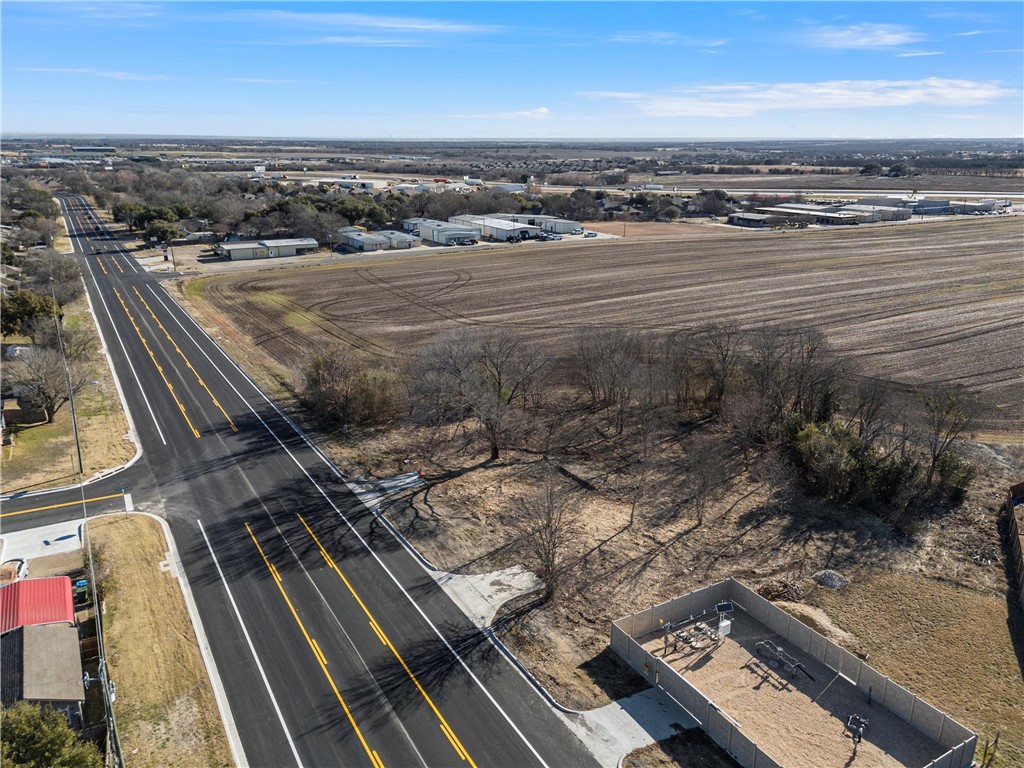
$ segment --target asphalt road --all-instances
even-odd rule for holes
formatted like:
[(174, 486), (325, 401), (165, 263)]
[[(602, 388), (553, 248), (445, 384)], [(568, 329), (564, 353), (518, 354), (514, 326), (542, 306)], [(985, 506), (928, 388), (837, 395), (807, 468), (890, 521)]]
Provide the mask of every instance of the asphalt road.
[(160, 511), (169, 522), (215, 660), (247, 764), (257, 766), (595, 766), (595, 761), (518, 672), (448, 598), (418, 563), (346, 486), (341, 475), (148, 273), (120, 247), (81, 197), (62, 199), (74, 247), (84, 266), (89, 295), (143, 451), (131, 467), (84, 487), (4, 499), (0, 522), (6, 532), (83, 516), (83, 498), (89, 515), (123, 509), (122, 488), (128, 488), (137, 507)]

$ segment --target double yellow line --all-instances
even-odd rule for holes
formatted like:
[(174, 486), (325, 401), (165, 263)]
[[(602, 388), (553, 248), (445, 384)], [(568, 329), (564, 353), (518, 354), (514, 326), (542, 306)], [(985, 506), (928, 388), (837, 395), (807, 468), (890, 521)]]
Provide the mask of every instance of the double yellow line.
[(314, 654), (321, 669), (342, 707), (360, 742), (375, 768), (384, 768), (383, 762), (376, 751), (370, 748), (354, 719), (352, 714), (327, 668), (327, 661), (315, 639), (310, 636), (283, 587), (281, 577), (277, 570), (267, 557), (248, 523), (245, 523), (245, 527), (257, 548), (263, 560), (288, 606), (293, 617)]
[(193, 434), (196, 439), (200, 438), (200, 433), (196, 429), (189, 418), (184, 405), (177, 396), (172, 385), (168, 380), (162, 368), (148, 344), (140, 329), (117, 288), (112, 286), (114, 291), (129, 319), (165, 384), (179, 408), (181, 413)]
[(213, 403), (221, 412), (227, 420), (234, 432), (238, 431), (231, 418), (226, 412), (217, 399), (207, 386), (200, 375), (196, 370), (166, 329), (145, 300), (137, 288), (133, 286), (133, 290), (154, 321), (174, 348), (178, 353), (190, 371), (192, 371), (201, 387), (205, 390), (210, 397)]
[(441, 730), (452, 745), (459, 757), (474, 768), (477, 766), (466, 750), (405, 661), (391, 642), (357, 593), (352, 585), (339, 568), (301, 515), (296, 515), (311, 537), (316, 544), (323, 558), (331, 569), (338, 575), (366, 615), (370, 625), (381, 641), (394, 655), (416, 687), (439, 721)]

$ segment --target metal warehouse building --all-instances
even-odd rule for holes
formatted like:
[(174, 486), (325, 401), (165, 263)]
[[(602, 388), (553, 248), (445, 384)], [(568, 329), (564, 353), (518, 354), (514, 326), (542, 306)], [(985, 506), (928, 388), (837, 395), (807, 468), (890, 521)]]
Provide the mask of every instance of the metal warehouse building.
[(422, 239), (443, 245), (453, 245), (465, 240), (478, 239), (481, 235), (481, 230), (479, 226), (468, 225), (430, 220), (425, 220), (420, 223), (418, 230)]
[(234, 260), (244, 260), (281, 257), (301, 255), (314, 252), (319, 248), (318, 242), (312, 238), (296, 238), (292, 239), (265, 240), (255, 243), (218, 243), (214, 248), (216, 254)]
[(406, 232), (402, 232), (395, 230), (383, 230), (373, 233), (387, 239), (389, 243), (389, 247), (393, 249), (402, 249), (415, 247), (421, 245), (422, 241), (421, 237), (414, 236)]
[(543, 215), (494, 213), (493, 218), (503, 219), (513, 222), (539, 227), (544, 231), (559, 234), (568, 234), (578, 229), (582, 229), (582, 223), (553, 216)]
[(369, 233), (356, 228), (348, 227), (339, 230), (339, 240), (341, 244), (354, 250), (367, 252), (372, 251), (382, 250), (389, 247), (389, 239), (374, 233)]
[(535, 237), (543, 231), (539, 226), (513, 222), (505, 219), (473, 215), (450, 216), (449, 222), (472, 227), (478, 227), (483, 236), (502, 241), (506, 241), (513, 237), (526, 238)]

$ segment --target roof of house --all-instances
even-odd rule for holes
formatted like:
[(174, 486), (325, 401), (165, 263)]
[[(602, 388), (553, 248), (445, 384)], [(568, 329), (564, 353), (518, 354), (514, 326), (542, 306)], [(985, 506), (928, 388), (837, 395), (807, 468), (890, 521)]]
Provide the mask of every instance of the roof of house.
[(289, 239), (280, 239), (264, 240), (259, 242), (259, 246), (270, 247), (285, 247), (289, 246), (312, 247), (318, 247), (318, 242), (313, 238), (293, 238)]
[(0, 635), (18, 627), (63, 622), (74, 624), (75, 620), (70, 578), (66, 576), (20, 580), (14, 583), (0, 587)]
[(77, 628), (54, 624), (53, 625), (29, 626), (23, 628), (23, 698), (28, 701), (84, 701), (81, 655)]

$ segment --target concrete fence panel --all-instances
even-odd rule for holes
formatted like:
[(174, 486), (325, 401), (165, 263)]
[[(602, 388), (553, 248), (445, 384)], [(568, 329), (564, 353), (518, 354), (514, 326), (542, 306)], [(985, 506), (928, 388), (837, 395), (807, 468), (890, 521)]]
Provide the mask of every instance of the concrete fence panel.
[(670, 694), (699, 722), (702, 727), (706, 724), (708, 715), (709, 701), (703, 694), (682, 678), (677, 676)]
[(729, 747), (730, 737), (733, 726), (731, 722), (725, 717), (714, 707), (709, 707), (705, 729), (708, 734), (719, 746), (728, 751)]
[(755, 758), (755, 764), (754, 768), (783, 768), (783, 766), (770, 757), (762, 750), (758, 747)]
[(859, 678), (857, 681), (857, 686), (864, 694), (866, 698), (870, 692), (871, 700), (879, 702), (883, 700), (886, 684), (886, 680), (885, 676), (866, 664), (862, 664), (860, 670)]
[(828, 640), (823, 636), (815, 632), (811, 634), (808, 650), (810, 656), (819, 662), (826, 663), (826, 651), (828, 644)]
[(803, 651), (808, 651), (811, 631), (809, 627), (798, 620), (790, 620), (787, 638), (791, 644)]
[(925, 768), (956, 768), (954, 761), (953, 752), (948, 752), (929, 763)]
[(768, 616), (768, 627), (779, 635), (784, 638), (788, 636), (790, 622), (792, 618), (789, 614), (775, 606), (771, 606)]
[(856, 684), (858, 683), (861, 669), (864, 666), (860, 659), (845, 650), (840, 648), (840, 665), (835, 669)]
[(633, 638), (641, 637), (651, 631), (655, 624), (654, 619), (654, 608), (647, 608), (634, 615), (634, 625), (631, 634)]
[(909, 691), (891, 680), (887, 679), (886, 684), (884, 698), (882, 703), (890, 710), (909, 723), (912, 717), (916, 697)]
[(920, 699), (916, 700), (912, 716), (911, 722), (917, 729), (932, 739), (941, 743), (947, 747), (951, 747), (958, 743), (962, 742), (964, 737), (957, 738), (950, 743), (942, 742), (942, 736), (944, 723), (948, 718), (941, 712), (931, 705)]
[(616, 624), (613, 623), (611, 630), (611, 646), (621, 657), (628, 657), (628, 647), (632, 642), (631, 638)]
[(940, 730), (940, 734), (937, 740), (945, 746), (951, 746), (972, 738), (977, 739), (977, 735), (949, 716), (943, 714), (943, 721)]
[(693, 612), (691, 608), (692, 604), (692, 599), (690, 595), (686, 595), (673, 600), (669, 611), (670, 619), (673, 623), (682, 621), (688, 618)]
[(728, 581), (720, 581), (711, 586), (710, 603), (709, 607), (713, 607), (719, 603), (729, 598), (730, 588)]
[(963, 745), (963, 752), (958, 762), (959, 768), (967, 768), (973, 763), (973, 759), (975, 754), (978, 740), (978, 736), (972, 733), (969, 739), (966, 740)]
[(762, 624), (767, 625), (768, 617), (770, 611), (773, 606), (765, 599), (753, 592), (749, 592), (749, 594), (742, 597), (742, 604), (746, 610), (751, 616)]
[(705, 587), (691, 593), (691, 612), (695, 615), (700, 614), (711, 606), (711, 587)]
[(738, 729), (733, 727), (731, 731), (730, 742), (728, 751), (740, 764), (746, 768), (755, 768), (756, 764), (757, 748), (753, 742), (748, 738)]
[(832, 641), (828, 641), (826, 646), (825, 653), (824, 663), (836, 672), (840, 671), (841, 660), (843, 649)]

